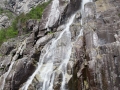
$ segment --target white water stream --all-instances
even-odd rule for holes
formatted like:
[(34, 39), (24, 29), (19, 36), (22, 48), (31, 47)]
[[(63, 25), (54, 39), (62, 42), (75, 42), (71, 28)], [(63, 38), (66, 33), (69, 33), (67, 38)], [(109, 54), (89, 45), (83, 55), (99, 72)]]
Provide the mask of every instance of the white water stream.
[[(71, 36), (71, 32), (69, 31), (70, 27), (70, 26), (72, 23), (75, 17), (75, 14), (71, 16), (68, 23), (67, 22), (66, 27), (60, 34), (57, 38), (52, 39), (51, 44), (50, 46), (46, 45), (43, 49), (42, 52), (46, 52), (41, 54), (43, 55), (41, 55), (39, 60), (37, 69), (35, 71), (24, 85), (21, 89), (23, 90), (27, 90), (36, 75), (39, 75), (40, 80), (41, 78), (40, 82), (42, 82), (42, 86), (36, 89), (37, 90), (53, 90), (54, 81), (55, 77), (55, 73), (57, 70), (61, 72), (62, 76), (62, 80), (60, 89), (63, 90), (67, 90), (66, 86), (65, 88), (66, 81), (67, 77), (66, 79), (67, 69), (67, 65), (70, 59), (72, 48)], [(52, 10), (50, 16), (49, 18), (51, 18), (51, 15), (53, 15), (53, 11), (54, 13), (56, 9), (58, 12), (58, 6), (59, 5), (55, 6), (56, 3), (59, 4), (59, 0), (54, 0), (52, 7), (54, 8), (50, 10)], [(82, 0), (81, 12), (83, 13), (84, 11), (84, 5), (89, 2), (92, 2), (92, 0)], [(80, 36), (84, 35), (83, 34), (83, 27), (80, 31), (79, 37)], [(48, 26), (51, 20), (49, 19), (48, 20), (48, 21), (46, 25), (46, 27)], [(58, 62), (60, 63), (56, 66), (53, 64), (57, 64), (55, 63)], [(81, 19), (81, 23), (82, 25), (82, 21)], [(53, 20), (55, 18), (54, 16)], [(55, 66), (55, 70), (54, 68)]]
[[(31, 77), (29, 79), (22, 88), (22, 90), (27, 90), (29, 85), (30, 85), (35, 76), (38, 72), (41, 69), (40, 76), (43, 80), (44, 78), (43, 83), (42, 90), (53, 90), (52, 86), (53, 87), (54, 76), (53, 65), (56, 61), (57, 62), (58, 59), (55, 59), (61, 56), (61, 58), (58, 60), (61, 60), (61, 65), (58, 67), (57, 68), (65, 74), (66, 72), (67, 63), (68, 63), (71, 53), (72, 46), (71, 43), (71, 34), (69, 30), (69, 28), (72, 23), (74, 19), (75, 15), (74, 15), (68, 20), (70, 21), (66, 24), (66, 28), (62, 31), (58, 37), (58, 38), (52, 40), (52, 43), (49, 48), (46, 49), (46, 53), (43, 55), (44, 56), (40, 58), (38, 65), (38, 67)], [(62, 41), (63, 37), (64, 35), (67, 40), (67, 42), (61, 42), (66, 44), (65, 45), (59, 52), (57, 49), (58, 45), (59, 47), (58, 43)], [(46, 66), (43, 69), (40, 68), (44, 65)], [(46, 64), (44, 64), (44, 61), (45, 61), (47, 60)], [(62, 53), (65, 53), (64, 56)], [(51, 77), (52, 75), (52, 79), (51, 81)], [(64, 83), (64, 78), (63, 81)], [(60, 55), (62, 54), (62, 56)]]
[[(85, 4), (89, 2), (93, 2), (93, 0), (82, 0), (81, 6), (81, 10), (80, 8), (82, 17), (81, 21), (81, 25), (83, 25), (84, 12), (84, 8)], [(79, 34), (78, 37), (83, 36), (83, 26), (82, 29), (81, 29)]]

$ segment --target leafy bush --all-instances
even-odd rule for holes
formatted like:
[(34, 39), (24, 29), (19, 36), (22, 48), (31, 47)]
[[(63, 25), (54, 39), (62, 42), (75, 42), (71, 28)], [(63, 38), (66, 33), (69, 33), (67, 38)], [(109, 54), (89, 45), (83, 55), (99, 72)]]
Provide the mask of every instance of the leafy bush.
[(13, 29), (13, 27), (8, 27), (10, 28), (0, 30), (0, 45), (5, 41), (10, 38), (13, 38), (17, 36), (18, 35), (18, 31)]
[(16, 36), (17, 36), (18, 32), (18, 31), (13, 29), (13, 27), (9, 27), (7, 31), (6, 29), (5, 36), (6, 34), (6, 39), (12, 38)]

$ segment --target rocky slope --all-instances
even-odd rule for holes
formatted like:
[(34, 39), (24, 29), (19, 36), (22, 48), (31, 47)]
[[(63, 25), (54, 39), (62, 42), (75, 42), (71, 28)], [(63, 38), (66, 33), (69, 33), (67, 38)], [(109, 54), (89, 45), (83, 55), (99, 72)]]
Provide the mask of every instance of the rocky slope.
[(44, 4), (42, 3), (46, 2), (50, 0), (1, 0), (0, 3), (0, 29), (9, 27), (10, 26), (12, 21), (14, 20), (16, 16), (20, 15), (22, 13), (28, 13), (32, 8), (37, 6), (39, 4)]
[[(90, 4), (86, 5), (85, 11), (89, 10), (87, 15), (85, 19), (86, 19), (84, 27), (85, 27), (84, 34), (85, 34), (86, 56), (86, 60), (88, 61), (88, 65), (83, 69), (87, 69), (82, 71), (85, 75), (85, 77), (83, 74), (80, 76), (79, 77), (82, 82), (86, 83), (86, 85), (84, 87), (84, 88), (101, 90), (119, 90), (120, 88), (119, 79), (120, 79), (119, 75), (120, 75), (119, 69), (120, 65), (119, 61), (120, 57), (120, 47), (119, 38), (120, 40), (119, 34), (120, 22), (120, 18), (119, 13), (120, 13), (119, 9), (120, 1), (118, 0), (113, 0), (115, 1), (109, 0), (98, 0), (94, 3), (96, 4), (88, 3)], [(84, 72), (87, 71), (87, 73)], [(83, 78), (85, 79), (82, 79)], [(82, 88), (82, 85), (81, 86)]]
[(53, 0), (47, 7), (44, 12), (42, 18), (40, 22), (30, 20), (27, 24), (27, 29), (32, 31), (30, 35), (22, 36), (15, 38), (3, 43), (0, 49), (0, 90), (48, 90), (46, 89), (53, 90), (112, 90), (120, 90), (120, 62), (119, 64), (120, 56), (120, 9), (119, 11), (120, 5), (120, 0), (94, 0), (93, 2), (89, 2), (85, 4), (83, 0)]
[(28, 13), (31, 9), (39, 4), (41, 4), (48, 1), (49, 0), (1, 0), (0, 3), (0, 8), (7, 9), (13, 12), (14, 13), (18, 14), (23, 13)]

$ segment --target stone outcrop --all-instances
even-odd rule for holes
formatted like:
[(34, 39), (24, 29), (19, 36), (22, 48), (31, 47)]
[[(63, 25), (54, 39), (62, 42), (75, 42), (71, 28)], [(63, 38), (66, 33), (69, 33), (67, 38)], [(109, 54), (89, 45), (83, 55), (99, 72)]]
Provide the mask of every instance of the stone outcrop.
[[(71, 41), (72, 45), (72, 52), (66, 68), (67, 68), (65, 87), (69, 90), (120, 90), (120, 62), (119, 64), (120, 56), (120, 12), (119, 8), (120, 8), (120, 0), (94, 0), (94, 2), (90, 2), (86, 4), (85, 3), (84, 14), (82, 15), (79, 9), (81, 6), (81, 0), (66, 0), (59, 0), (59, 2), (53, 0), (47, 7), (44, 11), (42, 18), (40, 22), (36, 20), (28, 20), (26, 24), (27, 29), (28, 33), (30, 31), (31, 33), (25, 36), (20, 36), (16, 38), (3, 43), (0, 48), (0, 90), (22, 90), (22, 88), (25, 84), (31, 77), (41, 61), (45, 54), (52, 43), (54, 39), (56, 39), (66, 27), (66, 23), (68, 22), (70, 17), (75, 13), (75, 17), (72, 24), (70, 26), (71, 40), (69, 40), (67, 34), (63, 33), (62, 37), (57, 43), (54, 51), (56, 55), (54, 61), (53, 66), (52, 66), (51, 62), (47, 63), (48, 58), (52, 59), (50, 56), (44, 60), (42, 67), (35, 76), (29, 85), (28, 90), (33, 90), (40, 89), (43, 83), (43, 79), (39, 75), (42, 71), (44, 67), (49, 66), (53, 67), (53, 71), (54, 71), (55, 75), (55, 80), (54, 78), (53, 86), (54, 90), (60, 90), (61, 85), (63, 77), (63, 72), (57, 69), (67, 53), (68, 49), (64, 48), (68, 45), (68, 47)], [(28, 0), (24, 6), (25, 0), (19, 0), (19, 6), (17, 1), (10, 0), (9, 5), (11, 9), (18, 13), (25, 12), (30, 10), (32, 6), (36, 5), (39, 3), (45, 1), (39, 0), (32, 0), (31, 2)], [(24, 34), (20, 31), (20, 35)], [(53, 9), (53, 13), (52, 14), (51, 9)], [(81, 19), (83, 23), (81, 24)]]
[[(120, 89), (119, 80), (120, 79), (119, 74), (119, 66), (120, 66), (119, 62), (120, 56), (120, 52), (119, 47), (120, 49), (119, 34), (119, 21), (120, 23), (119, 8), (120, 2), (118, 1), (104, 0), (106, 1), (100, 0), (95, 1), (97, 2), (91, 3), (87, 3), (85, 6), (85, 14), (83, 28), (84, 26), (84, 36), (83, 40), (84, 42), (83, 47), (79, 46), (78, 48), (76, 43), (75, 47), (76, 46), (77, 47), (77, 51), (74, 53), (78, 53), (76, 59), (78, 59), (78, 63), (74, 64), (74, 68), (72, 80), (69, 82), (70, 88), (70, 90), (118, 90)], [(74, 83), (77, 82), (77, 86), (74, 86)], [(73, 88), (77, 87), (77, 89), (75, 89)]]

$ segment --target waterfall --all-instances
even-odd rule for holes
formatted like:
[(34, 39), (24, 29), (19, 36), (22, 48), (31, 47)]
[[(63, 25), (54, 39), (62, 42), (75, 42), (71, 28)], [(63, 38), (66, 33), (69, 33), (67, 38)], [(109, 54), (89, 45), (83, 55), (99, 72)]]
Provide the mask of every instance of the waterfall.
[[(69, 20), (69, 21), (66, 25), (66, 27), (60, 34), (56, 39), (53, 39), (51, 44), (48, 49), (47, 45), (44, 49), (43, 47), (43, 52), (45, 48), (46, 52), (47, 53), (44, 53), (43, 57), (41, 54), (41, 57), (39, 61), (38, 66), (36, 70), (25, 84), (22, 88), (22, 90), (27, 90), (32, 81), (37, 73), (39, 73), (39, 77), (40, 77), (45, 80), (43, 80), (42, 90), (53, 90), (52, 86), (53, 87), (54, 78), (55, 74), (54, 73), (55, 71), (53, 69), (54, 64), (57, 62), (61, 61), (59, 66), (57, 66), (55, 67), (59, 69), (56, 69), (60, 71), (63, 73), (63, 79), (61, 88), (64, 88), (64, 84), (65, 80), (64, 80), (66, 72), (67, 72), (66, 70), (67, 64), (69, 60), (71, 53), (72, 46), (71, 43), (71, 34), (69, 30), (69, 28), (73, 21), (75, 16), (75, 13)], [(64, 46), (62, 48), (60, 47), (59, 46), (60, 43), (61, 45), (64, 44)], [(63, 40), (67, 39), (66, 40), (66, 41)], [(40, 70), (41, 72), (38, 71)]]
[[(42, 52), (40, 56), (37, 69), (35, 71), (25, 83), (20, 90), (27, 90), (30, 85), (32, 82), (35, 76), (38, 75), (40, 79), (39, 82), (40, 83), (42, 83), (42, 85), (38, 88), (35, 90), (53, 90), (54, 83), (55, 79), (56, 73), (57, 72), (59, 71), (62, 75), (62, 80), (60, 88), (62, 90), (67, 90), (66, 86), (67, 80), (67, 65), (70, 59), (71, 54), (72, 50), (71, 34), (70, 29), (70, 25), (72, 24), (75, 17), (75, 14), (71, 16), (68, 21), (64, 30), (62, 31), (61, 32), (57, 38), (53, 38), (49, 43), (45, 45), (41, 52)], [(81, 10), (82, 14), (83, 17), (84, 7), (84, 6), (87, 2), (91, 2), (91, 0), (82, 0)], [(52, 8), (53, 6), (53, 11), (56, 10), (58, 11), (58, 7), (54, 6), (56, 2), (58, 4), (59, 2), (55, 0), (53, 2)], [(46, 27), (48, 27), (48, 25), (51, 20), (49, 18), (51, 18), (51, 17), (52, 13), (53, 15), (52, 10), (50, 15), (48, 19), (48, 22), (46, 23)], [(84, 35), (82, 34), (83, 32), (83, 27), (80, 31), (79, 37), (80, 36)], [(81, 25), (82, 23), (82, 18), (81, 20)]]
[[(92, 2), (94, 0), (82, 0), (80, 11), (81, 11), (82, 18), (81, 19), (81, 23), (80, 21), (81, 25), (82, 26), (83, 24), (84, 12), (84, 5), (89, 2)], [(81, 29), (79, 34), (76, 40), (81, 36), (83, 36), (83, 26)]]

